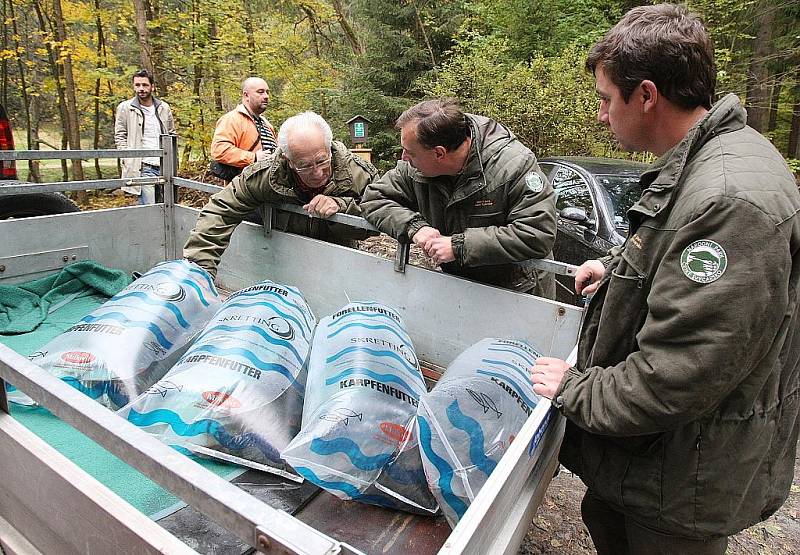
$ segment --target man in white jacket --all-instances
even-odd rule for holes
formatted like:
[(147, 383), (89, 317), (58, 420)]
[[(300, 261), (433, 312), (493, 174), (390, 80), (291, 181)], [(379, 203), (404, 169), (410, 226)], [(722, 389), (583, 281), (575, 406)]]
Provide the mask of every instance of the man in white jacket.
[[(160, 149), (159, 138), (161, 134), (175, 134), (174, 120), (169, 104), (153, 96), (154, 80), (149, 71), (142, 69), (133, 74), (132, 82), (135, 95), (130, 99), (122, 102), (117, 106), (114, 132), (117, 149)], [(122, 178), (161, 176), (160, 157), (148, 157), (144, 158), (123, 158)], [(124, 191), (140, 195), (139, 204), (151, 204), (156, 201), (154, 184), (134, 187), (123, 187)]]

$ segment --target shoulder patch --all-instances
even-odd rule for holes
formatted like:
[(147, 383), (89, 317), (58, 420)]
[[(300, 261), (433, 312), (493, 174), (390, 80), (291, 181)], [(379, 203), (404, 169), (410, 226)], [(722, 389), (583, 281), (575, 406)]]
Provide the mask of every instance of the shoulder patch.
[(717, 242), (703, 239), (693, 242), (683, 250), (680, 259), (680, 264), (683, 272), (690, 280), (700, 283), (710, 283), (715, 281), (723, 275), (728, 263), (726, 251)]
[(541, 177), (535, 172), (529, 172), (525, 177), (525, 181), (527, 186), (532, 192), (537, 193), (541, 192), (544, 187), (544, 183)]

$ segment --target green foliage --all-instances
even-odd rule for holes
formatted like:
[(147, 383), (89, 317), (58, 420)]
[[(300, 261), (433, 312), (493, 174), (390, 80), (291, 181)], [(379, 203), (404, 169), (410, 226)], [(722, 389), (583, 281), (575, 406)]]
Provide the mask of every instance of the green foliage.
[(492, 38), (479, 38), (459, 45), (450, 61), (437, 76), (436, 81), (429, 84), (427, 91), (431, 96), (453, 96), (460, 99), (467, 110), (497, 119), (513, 130), (520, 140), (541, 156), (555, 154), (608, 154), (611, 144), (608, 136), (595, 121), (597, 106), (593, 78), (582, 69), (586, 53), (584, 48), (576, 46), (567, 47), (554, 58), (538, 54), (531, 61), (510, 62), (510, 49), (506, 40)]
[[(217, 117), (240, 102), (240, 81), (251, 75), (261, 76), (271, 84), (272, 98), (266, 114), (276, 127), (289, 115), (312, 108), (331, 122), (336, 138), (348, 139), (347, 120), (359, 113), (371, 120), (368, 144), (380, 169), (392, 167), (401, 150), (394, 122), (402, 111), (427, 96), (456, 95), (467, 110), (499, 119), (540, 155), (557, 154), (621, 155), (606, 131), (597, 122), (593, 78), (582, 70), (586, 52), (630, 7), (644, 2), (621, 0), (423, 0), (253, 0), (222, 3), (209, 0), (137, 0), (150, 4), (152, 16), (147, 25), (162, 89), (156, 93), (173, 105), (184, 161), (205, 159)], [(42, 127), (60, 125), (56, 80), (50, 68), (48, 46), (58, 62), (59, 78), (63, 87), (63, 61), (68, 53), (73, 62), (80, 124), (86, 138), (93, 139), (96, 124), (100, 147), (113, 146), (113, 110), (118, 103), (132, 95), (130, 75), (142, 65), (133, 2), (120, 0), (61, 0), (68, 39), (60, 43), (53, 37), (53, 2), (42, 0), (5, 0), (5, 41), (0, 46), (0, 58), (7, 63), (1, 98), (19, 130), (26, 125), (18, 60), (26, 74), (26, 92), (37, 104)], [(774, 83), (779, 86), (775, 128), (766, 133), (780, 149), (787, 149), (793, 107), (800, 99), (796, 68), (800, 42), (796, 23), (800, 13), (798, 2), (771, 3), (764, 0), (689, 0), (688, 5), (703, 16), (716, 44), (719, 92), (745, 94), (759, 10), (775, 8), (774, 51), (768, 61)], [(103, 31), (105, 47), (98, 50), (98, 20)], [(39, 4), (46, 28), (41, 30), (35, 8)]]

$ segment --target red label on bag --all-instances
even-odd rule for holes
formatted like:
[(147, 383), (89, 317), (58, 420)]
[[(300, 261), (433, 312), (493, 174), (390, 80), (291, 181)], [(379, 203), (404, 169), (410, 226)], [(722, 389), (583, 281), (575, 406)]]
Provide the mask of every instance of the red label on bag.
[(398, 424), (390, 422), (381, 422), (380, 427), (381, 431), (389, 438), (395, 442), (399, 443), (403, 443), (411, 437), (411, 431)]
[(218, 391), (207, 391), (202, 393), (203, 399), (212, 406), (232, 409), (233, 408), (238, 408), (241, 406), (241, 402), (226, 393)]
[(71, 352), (64, 353), (61, 355), (61, 359), (66, 362), (74, 364), (89, 364), (95, 360), (95, 356), (88, 352), (73, 351)]

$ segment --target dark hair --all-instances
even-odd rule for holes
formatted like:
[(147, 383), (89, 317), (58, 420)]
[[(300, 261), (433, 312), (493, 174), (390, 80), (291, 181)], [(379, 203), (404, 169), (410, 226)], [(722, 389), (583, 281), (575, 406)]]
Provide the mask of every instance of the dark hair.
[(594, 74), (600, 64), (606, 75), (620, 90), (625, 101), (629, 100), (636, 87), (644, 80), (651, 80), (662, 95), (675, 104), (688, 110), (701, 106), (710, 109), (716, 85), (716, 70), (713, 44), (701, 20), (681, 5), (661, 4), (637, 7), (631, 10), (591, 49), (586, 64), (586, 69)]
[(458, 101), (452, 97), (421, 102), (403, 112), (396, 122), (396, 128), (400, 129), (409, 123), (417, 121), (416, 138), (419, 143), (427, 148), (431, 149), (437, 146), (442, 146), (448, 150), (453, 150), (459, 147), (470, 135), (470, 127), (466, 115), (461, 111)]
[(146, 69), (141, 69), (134, 73), (132, 77), (132, 81), (137, 77), (142, 77), (147, 78), (150, 84), (153, 85), (154, 83), (154, 78), (152, 74)]

